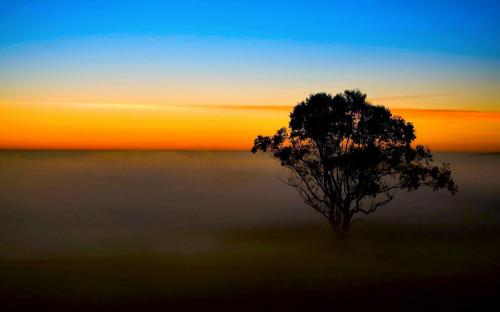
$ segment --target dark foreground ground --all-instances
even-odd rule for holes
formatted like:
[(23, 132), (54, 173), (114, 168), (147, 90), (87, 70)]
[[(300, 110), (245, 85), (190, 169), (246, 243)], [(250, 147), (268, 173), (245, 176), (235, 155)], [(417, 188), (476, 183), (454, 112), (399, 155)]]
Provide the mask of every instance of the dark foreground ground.
[(356, 224), (345, 250), (335, 246), (331, 231), (319, 214), (305, 206), (297, 192), (280, 181), (284, 174), (280, 166), (264, 155), (254, 155), (248, 152), (30, 151), (0, 151), (0, 311), (174, 311), (178, 310), (273, 311), (417, 310), (422, 311), (449, 310), (500, 310), (497, 298), (500, 292), (500, 159), (499, 155), (439, 154), (436, 160), (449, 162), (460, 191), (455, 195), (427, 190), (398, 193), (392, 203)]
[[(399, 225), (366, 223), (357, 224), (345, 249), (340, 249), (331, 238), (329, 228), (316, 225), (279, 226), (264, 228), (246, 228), (221, 230), (209, 234), (216, 238), (218, 245), (203, 252), (167, 254), (126, 253), (103, 257), (93, 256), (63, 256), (41, 260), (1, 260), (0, 265), (0, 277), (1, 311), (74, 311), (108, 310), (113, 311), (146, 311), (199, 310), (206, 311), (215, 309), (232, 311), (251, 310), (318, 310), (322, 308), (330, 310), (476, 310), (500, 308), (500, 227), (470, 227), (455, 225)], [(201, 232), (195, 235), (209, 235)]]

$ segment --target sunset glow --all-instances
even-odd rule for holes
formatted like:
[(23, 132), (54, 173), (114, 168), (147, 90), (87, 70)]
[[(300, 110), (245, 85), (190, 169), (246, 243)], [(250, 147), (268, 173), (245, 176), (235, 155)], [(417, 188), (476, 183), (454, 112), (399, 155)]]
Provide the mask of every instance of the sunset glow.
[[(289, 113), (293, 107), (283, 106), (214, 106), (163, 106), (78, 104), (53, 106), (47, 105), (31, 105), (3, 106), (0, 110), (0, 143), (3, 148), (22, 149), (207, 149), (238, 149), (249, 150), (256, 134), (272, 134), (277, 128), (287, 125)], [(427, 145), (438, 151), (495, 151), (500, 149), (500, 112), (482, 112), (474, 111), (402, 109), (394, 108), (393, 113), (413, 122), (417, 130), (417, 143)]]
[[(21, 6), (1, 4), (5, 15), (0, 24), (0, 149), (249, 149), (256, 134), (272, 134), (276, 128), (287, 125), (288, 114), (293, 106), (314, 92), (336, 93), (355, 88), (367, 93), (373, 103), (385, 105), (415, 124), (419, 142), (441, 151), (500, 151), (500, 71), (498, 35), (494, 30), (495, 16), (482, 6), (465, 8), (457, 6), (446, 7), (446, 14), (458, 19), (442, 20), (444, 7), (433, 3), (397, 8), (367, 1), (361, 17), (340, 5), (321, 0), (314, 5), (299, 2), (283, 7), (284, 13), (278, 26), (266, 2), (228, 5), (225, 1), (209, 6), (173, 1), (142, 6), (126, 1), (116, 4), (82, 5), (77, 15), (66, 2), (48, 1), (45, 5), (35, 2)], [(339, 25), (332, 27), (329, 19), (311, 19), (316, 11), (326, 11)], [(391, 10), (412, 12), (414, 26), (402, 14), (390, 14)], [(370, 38), (357, 23), (375, 25)], [(232, 16), (231, 28), (224, 21), (225, 16)], [(455, 20), (466, 20), (470, 25), (457, 24)], [(299, 28), (295, 20), (304, 20)], [(441, 26), (435, 29), (427, 28), (434, 24)]]
[(500, 311), (500, 0), (47, 0), (0, 0), (0, 295), (0, 312), (19, 311), (392, 311)]

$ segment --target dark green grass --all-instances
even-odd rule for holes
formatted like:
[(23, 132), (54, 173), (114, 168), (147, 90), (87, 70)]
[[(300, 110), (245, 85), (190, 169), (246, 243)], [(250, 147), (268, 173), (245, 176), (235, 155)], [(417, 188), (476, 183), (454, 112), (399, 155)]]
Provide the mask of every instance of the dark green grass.
[(160, 309), (216, 308), (235, 311), (271, 308), (306, 309), (317, 307), (352, 309), (369, 308), (379, 310), (395, 309), (416, 310), (424, 308), (456, 309), (484, 307), (488, 304), (496, 304), (500, 273), (500, 227), (468, 227), (456, 225), (396, 225), (361, 223), (354, 228), (345, 248), (337, 245), (328, 227), (315, 225), (281, 226), (265, 228), (238, 228), (196, 233), (202, 236), (213, 236), (219, 244), (213, 249), (198, 253), (178, 254), (129, 253), (103, 257), (92, 257), (66, 255), (44, 260), (2, 260), (0, 264), (2, 305), (9, 311), (24, 308), (53, 310)]

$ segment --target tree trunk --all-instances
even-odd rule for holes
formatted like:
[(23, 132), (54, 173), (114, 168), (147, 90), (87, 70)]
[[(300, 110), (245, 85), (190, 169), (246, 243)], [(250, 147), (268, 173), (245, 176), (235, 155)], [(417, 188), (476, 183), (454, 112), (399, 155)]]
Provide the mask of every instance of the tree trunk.
[(346, 237), (348, 232), (350, 228), (351, 222), (351, 216), (347, 211), (347, 213), (343, 215), (343, 220), (341, 228), (342, 235), (345, 237)]
[(342, 224), (337, 224), (334, 222), (330, 222), (331, 225), (334, 233), (336, 245), (342, 249), (344, 249), (346, 245), (347, 234), (347, 230), (342, 227)]
[(342, 248), (346, 246), (347, 235), (350, 227), (351, 215), (349, 214), (346, 215), (342, 213), (342, 221), (340, 220), (331, 219), (329, 220), (335, 234), (336, 238), (337, 241)]

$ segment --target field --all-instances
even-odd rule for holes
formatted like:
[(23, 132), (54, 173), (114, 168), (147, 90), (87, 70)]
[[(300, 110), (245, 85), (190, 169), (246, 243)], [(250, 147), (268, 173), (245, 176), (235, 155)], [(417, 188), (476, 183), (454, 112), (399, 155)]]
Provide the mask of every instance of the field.
[(5, 152), (0, 159), (0, 174), (3, 178), (1, 194), (0, 289), (2, 310), (79, 310), (208, 309), (215, 308), (226, 310), (341, 308), (345, 310), (367, 308), (374, 310), (475, 309), (496, 305), (500, 287), (500, 226), (497, 219), (497, 177), (490, 174), (499, 162), (497, 156), (450, 155), (461, 191), (456, 197), (428, 192), (401, 195), (401, 199), (379, 214), (356, 223), (345, 247), (337, 244), (327, 223), (304, 206), (294, 192), (274, 178), (280, 171), (270, 160), (237, 153), (222, 154), (134, 153), (33, 154)]

